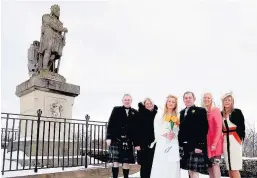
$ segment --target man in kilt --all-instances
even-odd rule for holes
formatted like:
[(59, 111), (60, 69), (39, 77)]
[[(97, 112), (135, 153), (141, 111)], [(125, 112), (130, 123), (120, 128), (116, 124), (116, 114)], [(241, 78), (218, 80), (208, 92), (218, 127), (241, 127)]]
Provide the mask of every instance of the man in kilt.
[(181, 168), (189, 171), (190, 178), (199, 178), (199, 173), (203, 173), (207, 171), (208, 167), (207, 146), (207, 138), (208, 128), (207, 113), (205, 109), (194, 105), (195, 97), (194, 93), (190, 92), (184, 92), (183, 98), (186, 108), (180, 112), (180, 128), (178, 136), (181, 156), (181, 162), (180, 164)]
[(137, 120), (138, 114), (137, 110), (131, 108), (132, 98), (129, 94), (125, 94), (122, 99), (123, 106), (118, 106), (114, 107), (108, 122), (107, 133), (106, 138), (107, 146), (109, 146), (109, 158), (113, 165), (112, 170), (113, 178), (117, 178), (119, 170), (119, 164), (122, 163), (123, 165), (123, 172), (124, 178), (128, 178), (129, 172), (129, 164), (135, 163), (134, 151), (134, 147), (137, 146), (136, 149), (139, 149), (137, 142), (136, 135), (137, 137), (136, 131), (139, 130), (135, 128), (138, 126)]

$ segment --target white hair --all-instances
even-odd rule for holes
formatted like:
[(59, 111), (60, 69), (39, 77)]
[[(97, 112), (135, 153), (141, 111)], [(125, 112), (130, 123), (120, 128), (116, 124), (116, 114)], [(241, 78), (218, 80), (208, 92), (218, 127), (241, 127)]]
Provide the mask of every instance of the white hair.
[(128, 96), (129, 97), (132, 99), (132, 96), (129, 94), (124, 94), (122, 98), (122, 100), (126, 97)]
[(204, 103), (204, 97), (207, 93), (208, 94), (211, 96), (212, 103), (211, 104), (211, 109), (215, 107), (215, 103), (213, 97), (213, 95), (209, 92), (205, 92), (202, 96), (201, 100), (201, 104), (203, 108), (207, 109)]

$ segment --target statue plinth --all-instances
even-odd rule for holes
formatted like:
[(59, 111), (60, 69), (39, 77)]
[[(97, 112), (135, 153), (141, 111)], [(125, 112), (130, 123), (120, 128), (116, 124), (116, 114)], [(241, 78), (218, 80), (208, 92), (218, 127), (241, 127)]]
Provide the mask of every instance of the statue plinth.
[[(32, 77), (30, 79), (22, 83), (16, 87), (16, 95), (19, 97), (23, 97), (29, 93), (33, 92), (34, 91), (42, 91), (59, 95), (64, 95), (68, 97), (73, 97), (73, 98), (79, 95), (80, 93), (80, 86), (75, 85), (50, 79), (45, 77), (43, 77), (47, 75), (40, 75)], [(35, 112), (32, 114), (34, 115), (37, 113)], [(42, 108), (43, 113), (44, 114), (45, 113)], [(57, 74), (55, 75), (62, 76), (58, 74)], [(37, 108), (40, 109), (42, 109), (41, 108)]]
[[(70, 119), (72, 118), (72, 109), (74, 102), (75, 97), (80, 94), (80, 86), (75, 85), (55, 80), (51, 80), (47, 78), (48, 74), (33, 76), (28, 80), (22, 83), (16, 87), (16, 94), (20, 99), (20, 114), (27, 115), (37, 115), (37, 110), (40, 109), (42, 110), (42, 116), (40, 120), (39, 143), (41, 146), (43, 141), (44, 144), (49, 143), (52, 148), (56, 147), (57, 149), (54, 154), (57, 154), (58, 150), (58, 144), (61, 146), (60, 151), (64, 148), (64, 155), (68, 154), (67, 147), (69, 142), (77, 142), (77, 140), (73, 140), (73, 131), (74, 129)], [(23, 120), (20, 121), (20, 128), (21, 140), (25, 142), (31, 141), (33, 143), (32, 150), (31, 154), (34, 155), (36, 146), (35, 147), (37, 136), (37, 117), (27, 116), (20, 116)], [(40, 155), (46, 155), (47, 147), (45, 147), (42, 154), (40, 150)], [(74, 143), (75, 147), (74, 148), (75, 153), (77, 153), (77, 143)], [(23, 151), (27, 152), (29, 155), (29, 148), (25, 148)], [(72, 148), (70, 143), (70, 148), (69, 152), (73, 152)], [(54, 74), (57, 76), (62, 79), (59, 74)], [(25, 144), (29, 147), (31, 145)], [(50, 156), (52, 153), (50, 151)], [(60, 142), (58, 143), (58, 139)], [(59, 153), (62, 155), (63, 153)]]

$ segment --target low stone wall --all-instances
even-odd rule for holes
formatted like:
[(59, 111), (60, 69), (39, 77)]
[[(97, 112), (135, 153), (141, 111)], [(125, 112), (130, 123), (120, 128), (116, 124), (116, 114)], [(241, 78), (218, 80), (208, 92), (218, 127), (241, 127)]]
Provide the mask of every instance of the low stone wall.
[[(87, 168), (89, 169), (85, 169), (73, 171), (69, 171), (59, 172), (47, 174), (30, 175), (24, 176), (17, 176), (12, 178), (110, 178), (112, 174), (112, 172), (111, 168)], [(139, 171), (140, 170), (140, 166), (138, 165), (130, 165), (130, 174), (133, 174)], [(123, 176), (122, 172), (122, 168), (120, 166), (119, 175), (119, 176)]]

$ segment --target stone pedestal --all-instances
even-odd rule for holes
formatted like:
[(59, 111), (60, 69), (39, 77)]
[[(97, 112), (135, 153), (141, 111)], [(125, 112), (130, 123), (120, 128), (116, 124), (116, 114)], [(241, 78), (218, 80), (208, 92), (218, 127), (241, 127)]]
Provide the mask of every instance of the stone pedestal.
[[(62, 142), (66, 142), (64, 148), (65, 150), (67, 142), (76, 142), (76, 140), (73, 140), (73, 134), (74, 126), (71, 119), (72, 117), (72, 109), (74, 102), (74, 98), (80, 94), (80, 87), (72, 84), (65, 83), (65, 79), (61, 76), (59, 74), (55, 74), (56, 78), (56, 81), (52, 74), (52, 78), (50, 80), (48, 76), (45, 72), (44, 75), (35, 76), (17, 86), (16, 89), (16, 94), (20, 99), (20, 114), (24, 115), (26, 116), (20, 116), (20, 119), (25, 119), (20, 121), (20, 128), (21, 142), (25, 142), (25, 136), (26, 138), (26, 142), (31, 141), (32, 145), (31, 155), (34, 155), (36, 147), (34, 145), (36, 141), (37, 135), (37, 110), (40, 109), (42, 110), (42, 117), (40, 118), (39, 143), (49, 143), (51, 148), (56, 144), (63, 145)], [(78, 153), (77, 152), (77, 144), (75, 144), (74, 152)], [(44, 147), (43, 152), (38, 155), (46, 155)], [(23, 148), (23, 150), (27, 150), (30, 148)], [(58, 150), (53, 154), (57, 155)], [(30, 144), (24, 144), (26, 145), (30, 147)], [(72, 147), (68, 149), (73, 149)], [(41, 150), (41, 147), (38, 148)], [(34, 116), (27, 116), (32, 115)]]

